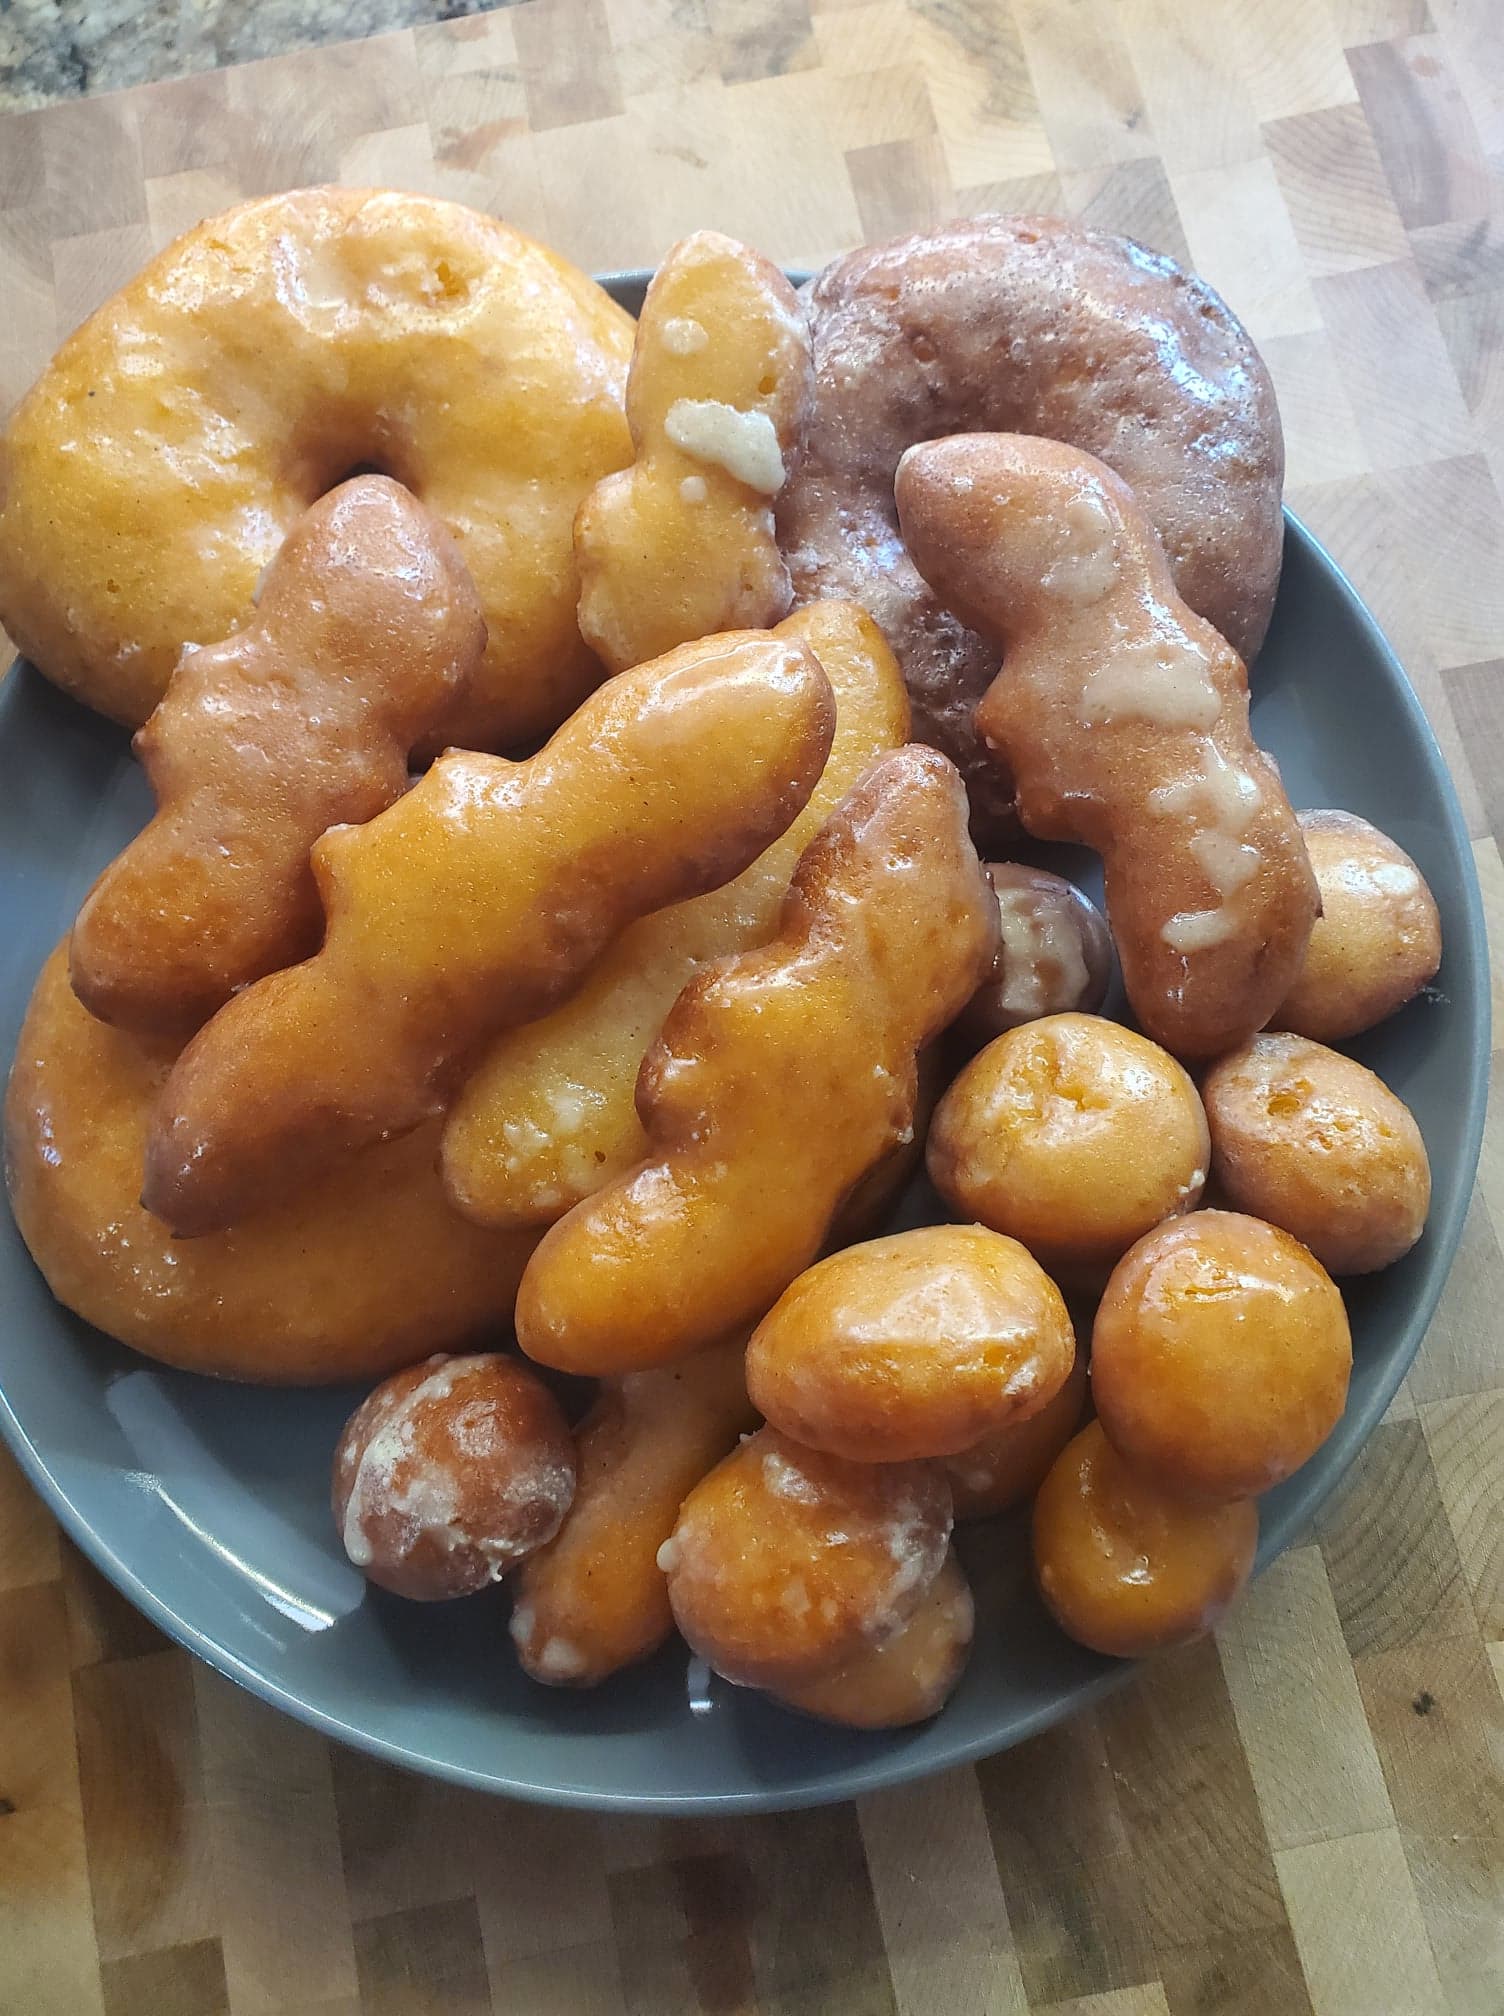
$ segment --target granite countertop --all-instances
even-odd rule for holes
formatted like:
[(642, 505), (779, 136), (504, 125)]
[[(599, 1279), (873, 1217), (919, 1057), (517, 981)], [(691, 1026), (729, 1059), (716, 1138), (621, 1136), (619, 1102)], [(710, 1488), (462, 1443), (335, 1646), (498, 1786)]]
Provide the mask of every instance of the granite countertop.
[(143, 0), (8, 0), (0, 10), (0, 110), (17, 110), (185, 75), (256, 58), (416, 25), (448, 21), (483, 11), (480, 0)]

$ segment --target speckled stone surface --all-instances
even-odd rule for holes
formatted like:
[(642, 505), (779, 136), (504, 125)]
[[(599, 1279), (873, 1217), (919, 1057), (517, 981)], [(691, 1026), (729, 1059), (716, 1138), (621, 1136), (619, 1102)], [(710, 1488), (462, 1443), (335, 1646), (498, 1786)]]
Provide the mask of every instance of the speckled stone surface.
[(7, 0), (0, 8), (0, 109), (25, 109), (298, 49), (489, 11), (483, 0)]

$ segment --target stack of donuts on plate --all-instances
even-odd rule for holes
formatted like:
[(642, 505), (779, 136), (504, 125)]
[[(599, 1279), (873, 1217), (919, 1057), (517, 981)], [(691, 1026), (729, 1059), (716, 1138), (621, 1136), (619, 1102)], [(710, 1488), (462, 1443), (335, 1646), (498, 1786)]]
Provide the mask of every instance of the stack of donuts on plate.
[[(315, 189), (252, 203), (189, 232), (70, 338), (9, 422), (0, 488), (0, 617), (27, 656), (78, 699), (133, 727), (157, 812), (96, 883), (39, 979), (9, 1082), (6, 1161), (15, 1217), (55, 1295), (90, 1323), (161, 1361), (233, 1379), (376, 1382), (333, 1451), (333, 1513), (348, 1557), (385, 1589), (426, 1601), (508, 1586), (515, 1655), (538, 1682), (591, 1687), (680, 1634), (716, 1673), (817, 1717), (875, 1728), (933, 1715), (965, 1669), (974, 1605), (951, 1530), (1032, 1503), (1038, 1589), (1066, 1633), (1118, 1656), (1174, 1644), (1213, 1622), (1251, 1573), (1259, 1495), (1311, 1457), (1343, 1412), (1352, 1352), (1337, 1276), (1385, 1267), (1421, 1236), (1430, 1193), (1425, 1147), (1409, 1111), (1376, 1077), (1333, 1047), (1404, 1004), (1438, 969), (1438, 913), (1413, 861), (1361, 818), (1294, 810), (1249, 725), (1247, 678), (1279, 581), (1282, 442), (1268, 375), (1224, 303), (1165, 257), (1058, 220), (984, 217), (838, 259), (800, 294), (757, 252), (708, 232), (671, 248), (635, 322), (565, 261), (491, 219), (411, 195)], [(1076, 842), (1102, 859), (1106, 913), (1028, 855), (1030, 841)], [(1104, 1017), (1117, 965), (1128, 1020)]]

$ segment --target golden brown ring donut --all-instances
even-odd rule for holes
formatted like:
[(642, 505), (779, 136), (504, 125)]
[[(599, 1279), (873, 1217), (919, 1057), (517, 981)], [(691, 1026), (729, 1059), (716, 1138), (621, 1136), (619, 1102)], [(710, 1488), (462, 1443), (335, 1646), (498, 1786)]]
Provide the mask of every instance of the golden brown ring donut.
[(623, 401), (633, 322), (571, 264), (498, 221), (456, 204), (386, 191), (315, 187), (254, 200), (199, 225), (168, 248), (66, 340), (10, 420), (0, 460), (0, 619), (21, 650), (63, 688), (134, 727), (156, 707), (183, 646), (226, 637), (250, 613), (259, 576), (304, 508), (359, 466), (374, 466), (410, 488), (453, 532), (479, 592), (490, 636), (480, 674), (446, 717), (433, 746), (508, 747), (553, 729), (602, 676), (578, 633), (571, 523), (578, 505), (600, 478), (631, 459)]
[(190, 1242), (179, 1241), (139, 1204), (146, 1124), (174, 1055), (172, 1043), (145, 1044), (89, 1016), (68, 984), (65, 948), (59, 947), (42, 970), (20, 1035), (5, 1108), (6, 1170), (12, 1208), (24, 1241), (58, 1302), (101, 1330), (162, 1363), (228, 1378), (284, 1385), (371, 1379), (505, 1326), (535, 1234), (487, 1231), (463, 1219), (447, 1202), (437, 1172), (437, 1123), (353, 1156), (244, 1226)]

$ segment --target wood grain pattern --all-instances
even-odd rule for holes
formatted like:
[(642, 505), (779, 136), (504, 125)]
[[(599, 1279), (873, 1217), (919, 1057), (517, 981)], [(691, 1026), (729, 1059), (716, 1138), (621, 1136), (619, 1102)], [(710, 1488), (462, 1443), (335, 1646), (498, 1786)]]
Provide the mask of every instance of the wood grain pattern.
[[(975, 1769), (832, 1811), (730, 1825), (597, 1820), (510, 1807), (394, 1774), (282, 1720), (170, 1647), (80, 1561), (0, 1454), (0, 2010), (7, 2016), (485, 2016), (729, 2016), (972, 2016), (1497, 2016), (1504, 2007), (1504, 1108), (1496, 1101), (1477, 1198), (1455, 1274), (1421, 1359), (1342, 1495), (1211, 1643), (1164, 1661), (1094, 1713)], [(1196, 261), (1248, 320), (1278, 380), (1290, 443), (1290, 501), (1340, 556), (1403, 654), (1458, 777), (1494, 928), (1496, 1007), (1504, 1006), (1504, 23), (1496, 0), (530, 0), (506, 9), (0, 119), (0, 402), (18, 395), (67, 329), (177, 230), (240, 196), (313, 179), (406, 183), (498, 211), (596, 269), (650, 263), (687, 228), (717, 225), (792, 263), (978, 207), (1059, 207)]]

